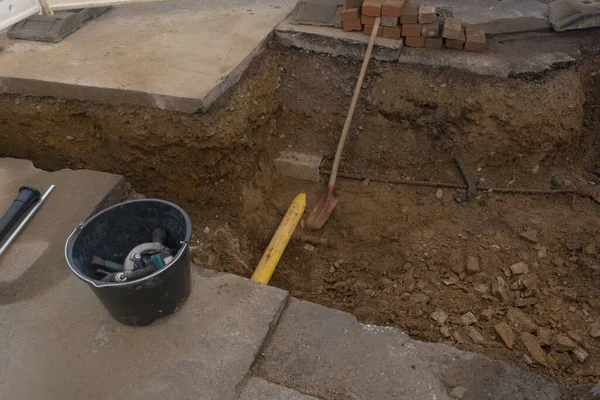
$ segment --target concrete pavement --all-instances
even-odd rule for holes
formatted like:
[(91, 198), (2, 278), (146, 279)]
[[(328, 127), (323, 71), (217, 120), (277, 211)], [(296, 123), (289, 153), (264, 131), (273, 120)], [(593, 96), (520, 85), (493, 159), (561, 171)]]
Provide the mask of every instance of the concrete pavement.
[(0, 39), (0, 79), (0, 92), (96, 101), (115, 104), (122, 103), (188, 112), (207, 109), (221, 94), (238, 81), (250, 63), (262, 50), (274, 27), (288, 15), (295, 4), (295, 0), (172, 0), (163, 2), (116, 6), (57, 44)]

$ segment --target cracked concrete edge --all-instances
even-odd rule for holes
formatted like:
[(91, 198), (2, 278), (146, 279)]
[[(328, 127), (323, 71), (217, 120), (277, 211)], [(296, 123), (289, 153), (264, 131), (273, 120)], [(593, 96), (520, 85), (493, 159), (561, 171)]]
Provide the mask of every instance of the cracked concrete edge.
[(206, 94), (202, 100), (201, 104), (202, 105), (193, 111), (199, 111), (206, 112), (212, 104), (236, 84), (237, 84), (244, 75), (250, 65), (266, 48), (273, 35), (273, 31), (271, 31), (239, 64), (226, 76), (219, 81), (217, 85)]
[[(285, 296), (279, 307), (276, 311), (269, 325), (268, 330), (261, 344), (254, 355), (253, 361), (243, 379), (236, 385), (235, 396), (236, 399), (241, 399), (242, 393), (248, 385), (250, 380), (254, 377), (252, 372), (255, 366), (259, 361), (264, 351), (268, 346), (279, 322), (283, 314), (287, 308), (291, 297), (288, 292), (282, 289), (278, 289), (284, 292)], [(208, 274), (212, 275), (227, 274), (225, 273), (211, 273), (214, 271), (210, 271)], [(302, 398), (297, 400), (303, 400)]]
[(239, 400), (247, 400), (268, 399), (273, 400), (277, 399), (282, 400), (319, 400), (318, 398), (304, 394), (295, 390), (267, 381), (261, 378), (251, 377), (240, 395)]
[[(272, 45), (275, 43), (285, 48), (294, 48), (312, 52), (328, 54), (332, 56), (341, 56), (361, 60), (363, 59), (369, 41), (369, 37), (360, 32), (345, 32), (338, 28), (333, 28), (303, 25), (293, 25), (287, 20), (286, 20), (274, 28)], [(372, 58), (382, 61), (396, 61), (400, 55), (403, 47), (403, 40), (397, 40), (382, 38), (377, 38), (373, 51)]]
[(49, 97), (67, 100), (86, 101), (98, 102), (103, 104), (141, 106), (188, 113), (192, 113), (204, 107), (201, 99), (185, 98), (123, 89), (107, 88), (69, 84), (65, 83), (44, 81), (39, 80), (8, 77), (0, 77), (0, 94), (16, 94), (26, 96)]

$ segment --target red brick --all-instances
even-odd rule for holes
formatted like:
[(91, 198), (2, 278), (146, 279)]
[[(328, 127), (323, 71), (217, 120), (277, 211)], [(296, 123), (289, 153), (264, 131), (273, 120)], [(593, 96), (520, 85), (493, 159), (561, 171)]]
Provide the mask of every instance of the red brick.
[(439, 25), (436, 21), (436, 23), (424, 24), (422, 26), (421, 35), (424, 37), (438, 37), (439, 35)]
[(383, 3), (384, 0), (365, 0), (363, 3), (362, 10), (362, 14), (364, 15), (376, 17), (381, 16), (382, 7)]
[(406, 0), (385, 0), (382, 7), (382, 16), (400, 17), (403, 9), (406, 3)]
[(362, 29), (362, 25), (360, 20), (355, 20), (357, 21), (351, 21), (343, 22), (343, 30), (347, 32), (350, 31), (361, 31)]
[(461, 30), (458, 39), (445, 39), (445, 47), (453, 49), (462, 50), (464, 46), (465, 40), (465, 35), (464, 30)]
[(426, 39), (425, 37), (425, 42), (424, 47), (428, 48), (437, 49), (441, 49), (443, 44), (443, 38), (439, 37), (431, 38), (433, 37), (427, 37)]
[(382, 30), (382, 37), (396, 40), (400, 39), (401, 35), (401, 28), (399, 27), (389, 28), (391, 27), (383, 27)]
[(409, 47), (424, 47), (425, 42), (425, 38), (418, 36), (420, 37), (406, 37), (405, 40), (404, 44)]
[(442, 33), (442, 37), (449, 39), (458, 40), (460, 36), (462, 30), (461, 23), (460, 19), (455, 17), (451, 17), (445, 19), (444, 25)]
[(361, 16), (359, 8), (354, 8), (352, 9), (344, 9), (340, 14), (340, 15), (342, 22), (344, 22), (360, 20)]
[(403, 24), (402, 27), (402, 36), (409, 37), (417, 37), (421, 36), (421, 28), (422, 28), (420, 24)]
[[(373, 30), (373, 25), (364, 25), (364, 28), (363, 33), (368, 36), (371, 36), (371, 34)], [(381, 26), (380, 25), (378, 35), (376, 36), (380, 37), (382, 36), (382, 32), (383, 30)]]
[(361, 18), (361, 23), (367, 25), (374, 25), (375, 21), (377, 17), (362, 15)]
[(359, 8), (362, 6), (363, 0), (345, 0), (344, 4), (344, 8), (347, 9)]
[(481, 52), (485, 51), (485, 44), (486, 40), (485, 33), (485, 29), (481, 28), (470, 27), (465, 29), (466, 41), (464, 47), (464, 49), (468, 51)]
[(436, 22), (437, 17), (436, 16), (436, 11), (434, 6), (430, 6), (422, 5), (419, 7), (418, 16), (418, 22), (422, 24), (427, 24)]
[(419, 5), (411, 3), (407, 3), (402, 10), (402, 13), (400, 17), (400, 22), (403, 24), (414, 24), (418, 23), (418, 13)]

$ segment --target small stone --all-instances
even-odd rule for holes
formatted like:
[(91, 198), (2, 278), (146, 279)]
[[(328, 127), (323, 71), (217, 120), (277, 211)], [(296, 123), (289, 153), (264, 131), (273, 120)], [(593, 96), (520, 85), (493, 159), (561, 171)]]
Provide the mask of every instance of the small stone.
[(589, 330), (590, 334), (593, 338), (597, 338), (600, 337), (600, 323), (598, 322), (596, 322), (589, 325)]
[(568, 331), (567, 333), (568, 337), (577, 343), (580, 344), (582, 343), (582, 339), (581, 336), (574, 331)]
[(504, 279), (500, 277), (497, 277), (496, 280), (492, 282), (491, 287), (491, 291), (492, 295), (502, 302), (504, 304), (508, 305), (512, 304), (512, 296), (510, 292), (509, 288)]
[(509, 267), (511, 272), (513, 276), (517, 276), (525, 274), (527, 274), (529, 271), (527, 264), (523, 262), (517, 262), (519, 263), (514, 264)]
[(501, 323), (495, 325), (494, 328), (507, 347), (512, 350), (514, 343), (514, 335), (512, 330), (510, 326), (505, 322), (501, 322)]
[(540, 345), (545, 346), (550, 346), (551, 344), (551, 329), (547, 327), (538, 327), (537, 334)]
[(530, 298), (519, 298), (515, 299), (514, 304), (517, 307), (522, 308), (526, 307), (533, 306), (538, 303), (538, 299), (534, 297)]
[(467, 337), (459, 331), (455, 331), (452, 335), (455, 341), (461, 344), (465, 344), (469, 343), (469, 341)]
[(370, 181), (370, 179), (366, 178), (368, 179), (364, 179), (361, 183), (360, 186), (363, 187), (367, 187), (369, 185)]
[(208, 226), (207, 226), (203, 229), (203, 233), (205, 234), (209, 234), (210, 232), (210, 230)]
[(75, 140), (75, 137), (71, 136), (67, 136), (64, 138), (68, 141), (72, 141)]
[(477, 319), (473, 313), (469, 311), (470, 312), (468, 312), (461, 316), (461, 320), (463, 324), (467, 326), (477, 323), (478, 320)]
[(209, 267), (213, 266), (213, 265), (215, 261), (215, 256), (213, 254), (209, 254), (208, 256), (206, 265)]
[(524, 331), (521, 335), (521, 340), (530, 354), (534, 361), (544, 366), (549, 367), (546, 357), (545, 353), (538, 342), (536, 338), (532, 334)]
[(446, 286), (454, 285), (454, 284), (458, 283), (460, 279), (459, 278), (456, 274), (452, 273), (449, 273), (448, 278), (443, 281)]
[(192, 260), (193, 264), (198, 265), (202, 264), (201, 263), (201, 260), (198, 258), (194, 257)]
[(304, 245), (304, 249), (311, 252), (315, 250), (315, 246), (312, 245), (307, 243), (307, 244)]
[(558, 352), (566, 352), (574, 350), (577, 346), (577, 344), (572, 340), (565, 335), (563, 334), (559, 334), (555, 339), (555, 341), (553, 345), (553, 349)]
[(594, 243), (589, 243), (584, 249), (585, 253), (589, 255), (595, 255), (596, 253), (596, 244)]
[(336, 268), (333, 266), (331, 266), (329, 270), (330, 273), (334, 273), (336, 272)]
[(490, 309), (486, 309), (481, 312), (481, 316), (486, 320), (488, 321), (492, 319), (495, 313), (494, 310)]
[(445, 323), (448, 318), (448, 314), (442, 310), (440, 309), (436, 309), (435, 311), (430, 314), (430, 318), (442, 325)]
[(466, 266), (466, 270), (468, 275), (471, 275), (480, 272), (479, 262), (478, 258), (473, 256), (469, 256), (467, 259)]
[(582, 364), (587, 358), (589, 354), (585, 350), (580, 347), (576, 347), (576, 348), (571, 351)]
[(412, 293), (410, 297), (410, 301), (417, 304), (426, 304), (430, 301), (430, 297), (422, 293)]
[(432, 239), (433, 237), (436, 233), (436, 231), (432, 229), (425, 229), (423, 232), (423, 238), (428, 239)]
[(538, 243), (537, 231), (533, 230), (529, 230), (520, 233), (520, 237), (525, 240), (533, 244)]
[(564, 260), (562, 258), (558, 257), (557, 257), (553, 259), (552, 262), (556, 267), (562, 267), (564, 264)]
[(525, 362), (527, 365), (531, 365), (533, 364), (533, 360), (526, 354), (523, 354), (523, 358)]
[(453, 388), (452, 389), (449, 394), (450, 396), (451, 397), (455, 399), (463, 399), (467, 392), (468, 392), (466, 388), (459, 386)]
[(442, 189), (438, 189), (436, 192), (436, 196), (439, 200), (440, 199), (443, 197), (443, 193)]
[(507, 320), (520, 331), (525, 332), (534, 332), (537, 330), (537, 326), (525, 313), (520, 310), (512, 307), (508, 309), (506, 316)]
[(536, 274), (532, 273), (531, 273), (527, 275), (527, 277), (522, 280), (522, 283), (525, 288), (531, 288), (536, 286), (538, 282), (538, 277)]
[(443, 327), (440, 327), (440, 333), (446, 338), (450, 338), (451, 336), (450, 330), (449, 327), (445, 326), (441, 326)]
[(344, 293), (348, 291), (349, 291), (349, 286), (347, 282), (345, 281), (339, 281), (341, 282), (337, 282), (333, 285), (333, 289), (337, 292), (340, 293)]
[(574, 289), (565, 289), (563, 293), (563, 297), (567, 300), (572, 302), (576, 302), (577, 300), (578, 295), (576, 290)]
[(545, 247), (541, 247), (538, 252), (538, 258), (546, 258), (547, 256), (547, 248)]
[(471, 326), (470, 325), (467, 329), (467, 333), (468, 335), (475, 344), (480, 344), (484, 342), (485, 340), (481, 333), (475, 328)]

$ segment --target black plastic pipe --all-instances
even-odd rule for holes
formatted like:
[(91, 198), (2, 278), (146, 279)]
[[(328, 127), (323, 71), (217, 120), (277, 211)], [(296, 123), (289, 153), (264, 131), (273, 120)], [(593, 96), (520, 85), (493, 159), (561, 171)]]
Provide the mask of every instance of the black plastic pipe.
[(40, 192), (35, 188), (28, 186), (23, 186), (19, 189), (19, 193), (18, 195), (9, 209), (0, 219), (0, 241), (10, 232), (15, 223), (17, 223), (22, 215), (32, 205), (40, 199)]

